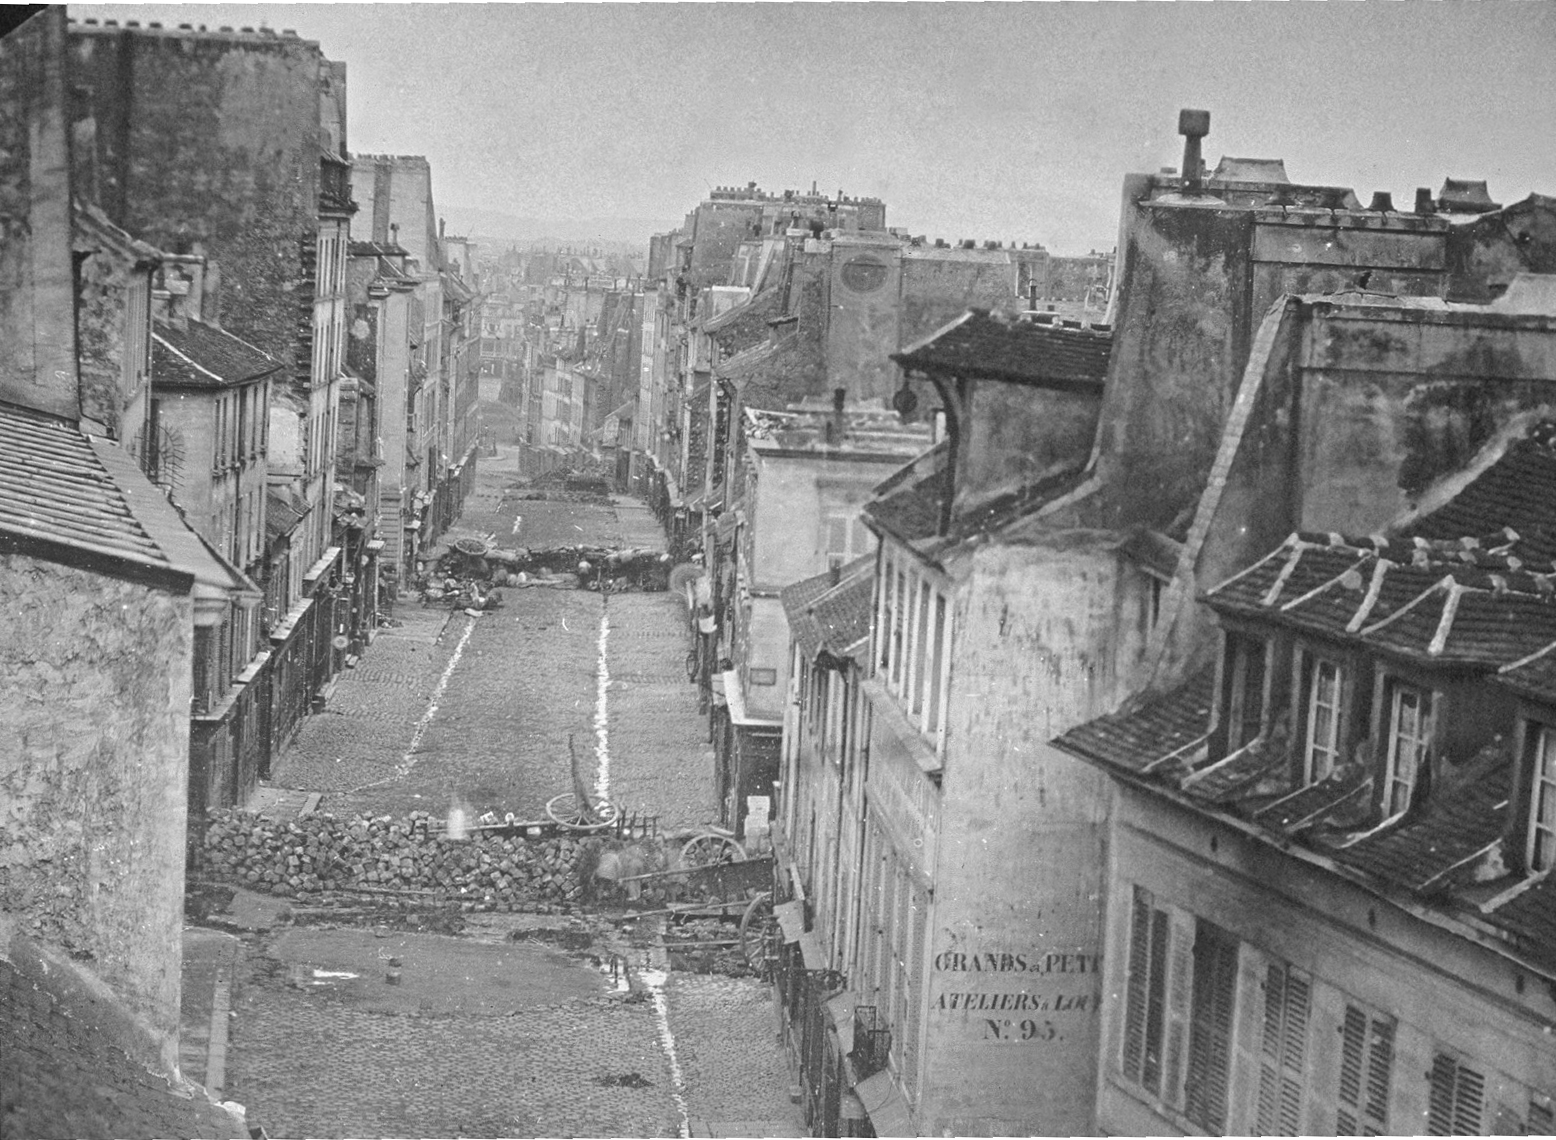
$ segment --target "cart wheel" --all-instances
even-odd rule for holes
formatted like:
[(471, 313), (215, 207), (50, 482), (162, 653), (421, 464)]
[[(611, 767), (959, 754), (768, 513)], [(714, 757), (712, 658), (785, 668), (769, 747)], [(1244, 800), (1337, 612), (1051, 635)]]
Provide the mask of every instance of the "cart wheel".
[(709, 832), (696, 836), (685, 843), (681, 851), (681, 864), (688, 867), (709, 866), (746, 860), (746, 852), (740, 844), (729, 836)]
[(620, 808), (614, 803), (603, 801), (593, 804), (580, 800), (574, 792), (565, 792), (551, 798), (546, 805), (546, 813), (554, 821), (567, 830), (582, 831), (592, 831), (601, 830), (614, 824), (620, 816)]
[(741, 949), (748, 964), (755, 971), (762, 972), (766, 964), (770, 931), (775, 924), (771, 892), (762, 892), (753, 898), (743, 914), (739, 926), (739, 936)]

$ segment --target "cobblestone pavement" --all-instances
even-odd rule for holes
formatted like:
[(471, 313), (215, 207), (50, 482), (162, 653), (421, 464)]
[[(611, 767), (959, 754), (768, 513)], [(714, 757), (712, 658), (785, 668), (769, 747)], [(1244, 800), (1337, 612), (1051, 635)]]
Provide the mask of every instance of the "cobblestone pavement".
[[(680, 1123), (651, 1005), (638, 994), (614, 991), (596, 968), (535, 943), (492, 943), (434, 935), (383, 935), (351, 930), (295, 930), (263, 941), (261, 951), (250, 955), (236, 1010), (228, 1093), (247, 1107), (250, 1121), (276, 1136), (672, 1136)], [(387, 983), (390, 957), (399, 961), (400, 985)]]
[(667, 987), (670, 1025), (676, 1036), (694, 1134), (806, 1136), (801, 1109), (789, 1099), (789, 1074), (777, 1037), (777, 1020), (770, 987), (753, 979), (673, 973)]
[[(686, 1124), (698, 1134), (804, 1134), (775, 1030), (769, 990), (753, 980), (670, 973), (663, 991), (682, 1087), (647, 993), (617, 993), (587, 957), (504, 941), (503, 924), (584, 922), (553, 915), (472, 916), (465, 936), (405, 935), (385, 931), (296, 929), (248, 936), (248, 955), (234, 980), (225, 1090), (273, 1135), (672, 1136)], [(440, 811), (459, 799), (475, 809), (541, 819), (546, 799), (570, 788), (569, 735), (591, 786), (601, 774), (596, 730), (604, 618), (609, 793), (628, 810), (659, 815), (665, 830), (700, 824), (714, 817), (712, 751), (683, 665), (688, 642), (683, 604), (674, 595), (529, 587), (504, 590), (505, 606), (478, 618), (404, 601), (355, 667), (343, 673), (324, 713), (305, 719), (291, 749), (274, 764), (276, 786), (324, 793), (320, 811), (400, 814), (418, 809)], [(495, 535), (502, 546), (578, 544), (657, 548), (664, 539), (650, 511), (629, 497), (606, 504), (519, 499), (511, 449), (494, 462), (483, 456), (475, 487), (450, 538)], [(380, 951), (403, 960), (401, 984), (389, 988)], [(358, 978), (316, 979), (314, 969), (358, 974)], [(636, 948), (634, 971), (649, 964)]]

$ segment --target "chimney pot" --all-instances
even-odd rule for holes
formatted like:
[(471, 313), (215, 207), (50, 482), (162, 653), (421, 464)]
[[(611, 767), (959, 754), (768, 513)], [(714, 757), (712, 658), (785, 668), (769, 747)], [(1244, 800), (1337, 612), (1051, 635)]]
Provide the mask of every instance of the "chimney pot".
[(1184, 189), (1193, 192), (1200, 188), (1203, 178), (1203, 161), (1201, 155), (1201, 140), (1209, 133), (1210, 115), (1208, 110), (1180, 109), (1178, 132), (1185, 138), (1182, 171), (1182, 182)]
[(1373, 212), (1394, 212), (1394, 207), (1392, 201), (1391, 193), (1386, 191), (1375, 191), (1368, 208)]
[(1414, 212), (1419, 215), (1432, 215), (1437, 211), (1432, 191), (1426, 187), (1418, 187), (1415, 192), (1415, 201)]

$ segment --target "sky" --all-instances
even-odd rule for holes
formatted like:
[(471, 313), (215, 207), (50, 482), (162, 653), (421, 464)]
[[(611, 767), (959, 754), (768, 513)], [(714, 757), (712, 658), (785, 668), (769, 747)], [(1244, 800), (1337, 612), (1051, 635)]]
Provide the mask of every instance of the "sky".
[(1205, 156), (1282, 157), (1293, 181), (1351, 185), (1363, 200), (1384, 189), (1407, 209), (1417, 186), (1440, 187), (1445, 177), (1486, 179), (1496, 201), (1515, 202), (1533, 191), (1556, 196), (1556, 5), (1533, 0), (1329, 3), (886, 3), (69, 5), (71, 16), (293, 29), (348, 65), (349, 145), (354, 152), (423, 154), (431, 161), (437, 207), (460, 230), (477, 209), (546, 220), (580, 238), (601, 219), (630, 219), (647, 233), (674, 225), (716, 186), (747, 184), (881, 197), (889, 224), (933, 238), (1039, 242), (1062, 254), (1115, 245), (1123, 174), (1179, 165), (1178, 108), (1211, 111)]

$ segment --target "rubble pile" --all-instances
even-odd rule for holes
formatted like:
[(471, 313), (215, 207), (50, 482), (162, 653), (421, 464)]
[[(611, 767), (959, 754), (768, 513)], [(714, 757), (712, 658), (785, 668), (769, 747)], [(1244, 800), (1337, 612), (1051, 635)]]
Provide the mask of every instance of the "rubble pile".
[(286, 823), (239, 810), (214, 811), (191, 871), (202, 877), (272, 894), (304, 899), (334, 891), (433, 894), (460, 901), (466, 910), (527, 910), (578, 902), (597, 861), (600, 841), (566, 836), (531, 840), (519, 835), (475, 832), (466, 840), (449, 839), (441, 830), (441, 819), (423, 811), (404, 818), (358, 816), (347, 819), (325, 813)]

